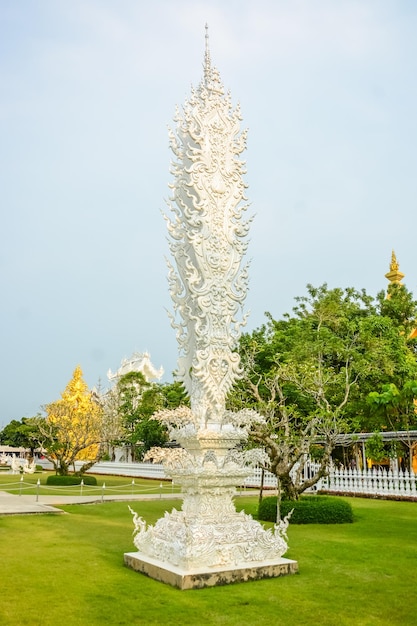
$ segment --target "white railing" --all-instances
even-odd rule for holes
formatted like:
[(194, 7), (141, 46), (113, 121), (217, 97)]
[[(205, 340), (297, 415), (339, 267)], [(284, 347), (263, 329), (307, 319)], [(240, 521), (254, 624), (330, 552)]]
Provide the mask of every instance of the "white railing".
[(317, 490), (322, 490), (332, 493), (338, 493), (371, 495), (383, 497), (417, 497), (417, 475), (412, 472), (399, 470), (399, 471), (380, 469), (337, 469), (335, 468), (330, 470), (329, 475), (321, 479), (317, 485)]
[[(99, 462), (93, 465), (87, 473), (103, 475), (114, 475), (143, 478), (161, 479), (169, 479), (166, 475), (162, 464), (151, 463), (115, 462), (107, 461), (109, 462)], [(254, 468), (250, 477), (245, 480), (242, 486), (260, 488), (262, 471), (261, 468)], [(277, 478), (271, 473), (265, 470), (264, 475), (264, 488), (277, 488)], [(36, 461), (46, 470), (53, 470), (53, 464), (45, 459)], [(84, 463), (81, 461), (75, 461), (75, 469), (79, 470)]]
[[(112, 462), (108, 462), (99, 462), (93, 465), (88, 473), (104, 475), (117, 475), (121, 476), (160, 479), (167, 479), (163, 466), (159, 464), (147, 463), (138, 463)], [(43, 459), (36, 462), (45, 469), (48, 470), (53, 470), (53, 464), (45, 459)], [(78, 471), (84, 463), (83, 461), (75, 461), (75, 469)]]
[[(262, 482), (262, 469), (258, 467), (253, 468), (251, 476), (245, 479), (243, 486), (248, 487), (253, 487), (257, 488), (261, 486)], [(264, 470), (263, 483), (264, 488), (270, 488), (277, 489), (277, 479), (275, 475), (268, 471)]]
[[(393, 497), (400, 497), (417, 499), (417, 475), (407, 470), (396, 471), (392, 469), (367, 469), (363, 470), (346, 468), (342, 469), (331, 468), (328, 475), (317, 482), (308, 492), (325, 491), (331, 493), (375, 496), (388, 498)], [(261, 468), (255, 468), (252, 475), (245, 480), (244, 486), (260, 487), (262, 472)], [(277, 478), (269, 472), (264, 471), (264, 488), (277, 488)], [(304, 479), (310, 478), (318, 470), (319, 466), (313, 463), (306, 463), (304, 469)]]
[[(327, 477), (322, 478), (309, 491), (325, 491), (331, 493), (366, 495), (385, 497), (408, 497), (417, 498), (417, 475), (407, 470), (401, 471), (378, 469), (367, 469), (363, 470), (346, 468), (342, 469), (331, 468)], [(90, 473), (105, 475), (117, 475), (138, 478), (168, 479), (165, 473), (163, 465), (151, 463), (98, 462), (90, 469)], [(245, 480), (242, 486), (247, 487), (259, 488), (262, 481), (262, 468), (254, 468), (251, 475)], [(263, 480), (264, 488), (277, 489), (277, 481), (276, 476), (265, 470)], [(304, 477), (308, 478), (319, 468), (313, 463), (306, 463), (304, 469)], [(39, 462), (46, 469), (52, 469), (52, 464), (44, 460)], [(80, 468), (83, 462), (76, 462), (76, 469)]]
[[(117, 474), (119, 475), (135, 477), (159, 479), (166, 479), (164, 468), (161, 464), (147, 463), (133, 463), (111, 462), (98, 462), (91, 468), (90, 473), (105, 475)], [(82, 467), (82, 462), (76, 462), (76, 466)]]

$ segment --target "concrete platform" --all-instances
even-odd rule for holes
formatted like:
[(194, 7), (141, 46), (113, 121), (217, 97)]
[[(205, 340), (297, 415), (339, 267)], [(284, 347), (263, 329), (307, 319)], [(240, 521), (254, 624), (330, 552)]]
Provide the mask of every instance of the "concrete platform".
[(273, 578), (298, 573), (298, 562), (283, 558), (275, 560), (242, 564), (237, 566), (213, 568), (195, 568), (191, 570), (185, 570), (149, 557), (138, 552), (124, 554), (124, 561), (126, 566), (136, 571), (144, 574), (156, 580), (169, 584), (182, 590), (194, 589), (269, 578)]
[(50, 505), (39, 502), (36, 501), (34, 496), (22, 496), (12, 495), (6, 492), (0, 492), (0, 515), (12, 515), (48, 513), (58, 514), (63, 513), (63, 511)]

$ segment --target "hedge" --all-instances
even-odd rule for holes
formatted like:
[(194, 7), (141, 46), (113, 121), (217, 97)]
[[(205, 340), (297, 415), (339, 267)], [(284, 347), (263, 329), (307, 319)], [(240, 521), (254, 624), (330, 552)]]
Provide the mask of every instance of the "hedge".
[(97, 485), (97, 480), (95, 476), (87, 476), (65, 475), (48, 475), (46, 482), (47, 485), (64, 486), (80, 485), (82, 480), (84, 485)]
[[(293, 511), (290, 522), (296, 524), (307, 524), (311, 523), (322, 524), (330, 524), (353, 523), (353, 513), (351, 505), (346, 501), (339, 498), (323, 496), (303, 496), (297, 501), (281, 501), (280, 510), (282, 519), (293, 509)], [(258, 518), (263, 521), (275, 522), (277, 510), (277, 496), (264, 498), (260, 504), (258, 510)]]

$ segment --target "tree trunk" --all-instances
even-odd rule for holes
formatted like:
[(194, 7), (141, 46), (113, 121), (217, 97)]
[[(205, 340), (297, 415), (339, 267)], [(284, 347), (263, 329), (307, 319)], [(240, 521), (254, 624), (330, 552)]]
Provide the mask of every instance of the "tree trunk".
[(69, 474), (68, 466), (69, 465), (65, 464), (61, 459), (56, 469), (56, 473), (61, 476), (65, 476)]
[(290, 500), (294, 501), (299, 499), (299, 493), (294, 484), (289, 474), (285, 474), (277, 477), (280, 482), (280, 490), (282, 495), (282, 499), (286, 500)]
[(264, 479), (264, 468), (262, 468), (261, 473), (261, 481), (259, 495), (259, 505), (261, 504), (263, 497)]
[(281, 499), (282, 497), (281, 482), (279, 477), (277, 477), (277, 508), (276, 523), (279, 524), (281, 520)]
[(83, 464), (79, 470), (80, 471), (74, 472), (74, 473), (79, 476), (81, 476), (87, 472), (92, 467), (97, 463), (99, 459), (95, 459), (87, 462)]

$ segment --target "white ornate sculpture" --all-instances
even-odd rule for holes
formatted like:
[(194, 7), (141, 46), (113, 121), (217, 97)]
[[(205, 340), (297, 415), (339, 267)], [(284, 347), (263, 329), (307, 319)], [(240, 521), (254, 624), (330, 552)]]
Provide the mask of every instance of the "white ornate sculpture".
[(11, 472), (13, 474), (18, 474), (22, 472), (33, 474), (36, 470), (36, 464), (33, 458), (30, 462), (28, 459), (24, 459), (13, 454), (13, 456), (10, 462)]
[(181, 315), (181, 323), (172, 322), (176, 329), (180, 349), (179, 374), (191, 398), (191, 408), (201, 425), (222, 424), (225, 397), (239, 374), (239, 355), (234, 351), (242, 322), (237, 321), (236, 316), (245, 299), (247, 288), (247, 267), (241, 268), (242, 258), (248, 246), (244, 236), (248, 234), (250, 220), (242, 222), (242, 215), (247, 207), (243, 204), (245, 185), (242, 178), (244, 164), (238, 157), (245, 147), (246, 132), (240, 133), (240, 110), (231, 108), (230, 94), (225, 95), (217, 70), (211, 67), (209, 51), (206, 47), (203, 81), (185, 105), (182, 115), (178, 110), (175, 119), (177, 125), (176, 132), (170, 131), (170, 145), (177, 159), (171, 170), (174, 176), (173, 193), (170, 205), (175, 218), (171, 221), (167, 219), (168, 229), (172, 239), (171, 248), (178, 272), (169, 263), (170, 291), (175, 308)]
[(19, 457), (17, 457), (14, 453), (10, 464), (12, 474), (19, 474), (21, 470), (23, 460)]
[(34, 459), (33, 459), (30, 461), (26, 459), (24, 464), (23, 467), (23, 471), (26, 473), (31, 474), (35, 473), (36, 469), (36, 464)]
[[(296, 563), (281, 558), (287, 549), (286, 536), (287, 522), (267, 531), (249, 515), (237, 512), (232, 499), (236, 488), (251, 473), (250, 466), (264, 459), (263, 451), (243, 451), (237, 448), (247, 439), (251, 423), (264, 419), (252, 409), (233, 413), (225, 409), (226, 396), (240, 373), (240, 361), (236, 347), (245, 318), (240, 322), (237, 317), (246, 297), (248, 272), (242, 260), (247, 248), (246, 238), (251, 220), (244, 220), (245, 202), (244, 164), (239, 158), (246, 145), (246, 133), (240, 131), (240, 109), (232, 109), (230, 94), (225, 94), (218, 72), (211, 64), (206, 32), (206, 45), (203, 80), (180, 112), (175, 115), (176, 130), (170, 132), (170, 144), (176, 158), (171, 169), (174, 179), (169, 205), (173, 218), (166, 218), (171, 241), (170, 249), (177, 268), (168, 262), (170, 292), (179, 320), (172, 315), (171, 322), (176, 330), (179, 347), (179, 374), (190, 397), (191, 408), (181, 407), (172, 411), (161, 411), (153, 417), (165, 424), (183, 449), (151, 450), (148, 457), (165, 463), (166, 471), (176, 483), (181, 485), (184, 498), (181, 511), (173, 510), (150, 527), (135, 513), (135, 542), (138, 552), (124, 555), (128, 566), (183, 588), (270, 576), (296, 571)], [(175, 571), (178, 576), (174, 581), (166, 574), (167, 570)]]

